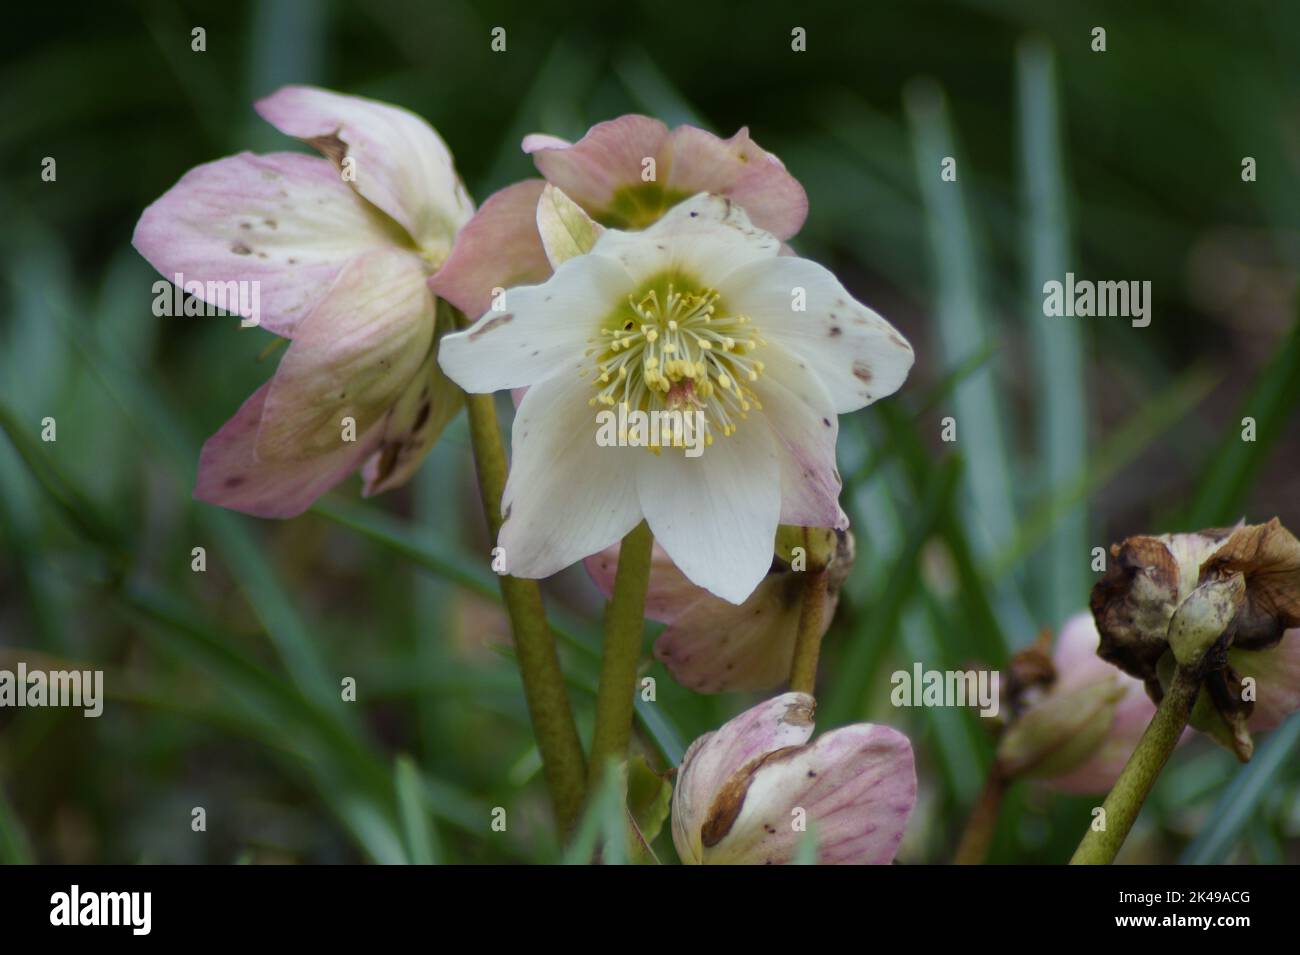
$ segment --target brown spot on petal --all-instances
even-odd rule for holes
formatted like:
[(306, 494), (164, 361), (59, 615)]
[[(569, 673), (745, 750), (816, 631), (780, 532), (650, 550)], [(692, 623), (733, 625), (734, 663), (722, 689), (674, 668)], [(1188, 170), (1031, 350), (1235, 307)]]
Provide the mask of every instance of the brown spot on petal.
[[(789, 758), (806, 749), (806, 745), (781, 748), (755, 758), (734, 773), (715, 795), (708, 814), (701, 828), (702, 845), (707, 848), (717, 845), (730, 831), (743, 808), (746, 796), (755, 775), (763, 766)], [(783, 722), (799, 725), (811, 723), (815, 704), (801, 700), (790, 705), (782, 717)]]
[(491, 318), (480, 327), (470, 332), (468, 336), (469, 340), (476, 340), (484, 334), (502, 325), (509, 323), (514, 317), (512, 313), (507, 313)]
[(793, 746), (779, 749), (756, 758), (736, 772), (721, 788), (715, 796), (708, 815), (701, 829), (702, 845), (707, 848), (717, 845), (730, 831), (743, 808), (747, 793), (756, 772), (766, 764), (787, 758), (802, 750), (804, 746)]
[(860, 362), (856, 362), (853, 366), (853, 372), (854, 376), (864, 383), (868, 383), (873, 379), (873, 374), (870, 367)]
[(231, 247), (231, 252), (237, 255), (249, 255), (252, 251), (247, 245), (241, 242), (236, 242)]
[(347, 146), (338, 135), (341, 130), (341, 126), (335, 133), (305, 140), (307, 144), (315, 148), (337, 165), (341, 163), (347, 152)]

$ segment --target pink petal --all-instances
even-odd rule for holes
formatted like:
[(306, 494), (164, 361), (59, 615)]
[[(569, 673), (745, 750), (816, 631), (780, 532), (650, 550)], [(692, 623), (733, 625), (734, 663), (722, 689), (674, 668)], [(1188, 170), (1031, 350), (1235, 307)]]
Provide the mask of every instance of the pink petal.
[[(578, 143), (571, 145), (557, 138), (535, 134), (524, 139), (523, 150), (533, 155), (538, 169), (552, 183), (564, 191), (603, 224), (621, 228), (645, 228), (677, 202), (703, 191), (724, 196), (743, 206), (754, 224), (786, 240), (798, 232), (807, 216), (808, 202), (804, 189), (776, 157), (757, 146), (743, 128), (727, 141), (694, 126), (681, 126), (670, 133), (660, 121), (637, 115), (627, 115), (593, 126)], [(644, 159), (655, 160), (655, 181), (643, 180)]]
[(269, 460), (290, 459), (323, 454), (339, 445), (345, 418), (352, 418), (357, 433), (368, 432), (386, 416), (429, 355), (434, 325), (434, 300), (425, 283), (426, 275), (419, 256), (393, 248), (375, 251), (354, 259), (341, 273), (331, 289), (299, 327), (276, 373), (266, 400), (257, 445), (258, 457)]
[(1100, 638), (1094, 619), (1089, 611), (1073, 615), (1062, 627), (1056, 639), (1051, 660), (1058, 676), (1053, 691), (1062, 692), (1113, 678), (1117, 675), (1123, 676), (1126, 681), (1141, 688), (1141, 682), (1127, 675), (1102, 659), (1097, 654)]
[(665, 186), (669, 193), (693, 194), (704, 191), (729, 197), (743, 207), (754, 224), (784, 240), (796, 235), (807, 218), (808, 198), (801, 184), (787, 172), (780, 160), (755, 144), (744, 127), (727, 141), (699, 128), (683, 125), (672, 131), (669, 142), (670, 165)]
[[(790, 570), (772, 570), (743, 604), (736, 606), (691, 583), (657, 543), (653, 551), (645, 617), (670, 624), (657, 638), (653, 652), (680, 684), (699, 693), (771, 689), (788, 679), (802, 596), (802, 579)], [(607, 597), (612, 593), (620, 545), (615, 545), (587, 559), (585, 565), (594, 582)], [(823, 618), (829, 627), (838, 596), (826, 594)]]
[(525, 140), (525, 151), (530, 152), (538, 169), (549, 182), (562, 190), (603, 224), (621, 227), (648, 223), (629, 223), (625, 217), (614, 214), (614, 207), (620, 193), (650, 185), (642, 181), (643, 159), (655, 158), (657, 176), (665, 173), (668, 157), (667, 149), (668, 129), (662, 122), (641, 115), (626, 115), (616, 119), (596, 124), (575, 145), (561, 145), (562, 141), (548, 142), (535, 136)]
[(754, 761), (776, 751), (805, 743), (812, 734), (815, 702), (809, 694), (791, 692), (774, 698), (747, 710), (714, 731), (696, 739), (684, 755), (674, 790), (672, 814), (673, 838), (683, 861), (702, 862), (701, 830), (717, 795), (732, 777)]
[(1292, 629), (1285, 632), (1280, 643), (1269, 649), (1257, 651), (1229, 650), (1229, 663), (1241, 677), (1254, 677), (1256, 681), (1256, 697), (1248, 728), (1252, 731), (1263, 731), (1275, 728), (1289, 715), (1300, 708), (1300, 629)]
[(474, 210), (455, 169), (449, 149), (429, 124), (412, 112), (381, 102), (307, 86), (287, 86), (254, 104), (259, 114), (282, 132), (312, 145), (342, 168), (345, 157), (354, 160), (355, 178), (352, 183), (357, 192), (402, 225), (422, 249), (450, 251), (452, 239)]
[[(653, 652), (681, 685), (700, 693), (768, 690), (787, 682), (794, 652), (803, 591), (801, 573), (775, 570), (768, 575), (749, 598), (738, 607), (701, 590), (701, 596), (658, 637)], [(823, 632), (832, 619), (838, 598), (828, 593), (824, 599)]]
[[(1084, 612), (1071, 617), (1061, 628), (1053, 654), (1053, 663), (1058, 677), (1051, 693), (1068, 693), (1101, 682), (1117, 680), (1124, 686), (1125, 692), (1116, 705), (1106, 737), (1097, 750), (1080, 765), (1066, 773), (1046, 781), (1053, 790), (1077, 794), (1106, 793), (1113, 786), (1155, 713), (1155, 709), (1141, 682), (1103, 660), (1096, 654), (1101, 640), (1091, 613)], [(1182, 739), (1190, 739), (1190, 730)]]
[(257, 436), (270, 383), (259, 388), (227, 423), (205, 443), (201, 453), (194, 495), (195, 499), (261, 517), (286, 518), (300, 514), (324, 493), (351, 473), (373, 449), (379, 437), (378, 428), (368, 434), (359, 434), (356, 443), (343, 444), (326, 454), (302, 459), (270, 462), (259, 459), (256, 453)]
[[(653, 547), (649, 583), (644, 614), (648, 619), (670, 624), (702, 598), (711, 597), (706, 590), (691, 583), (674, 564), (660, 545), (656, 542)], [(585, 559), (585, 566), (596, 585), (607, 598), (612, 594), (621, 544), (616, 544)]]
[(552, 272), (536, 224), (537, 204), (546, 183), (535, 179), (512, 184), (492, 195), (460, 232), (450, 256), (430, 281), (430, 286), (438, 296), (450, 302), (471, 319), (477, 319), (490, 309), (493, 289), (542, 283)]
[(555, 136), (544, 134), (535, 133), (526, 135), (521, 142), (521, 149), (526, 155), (544, 149), (560, 149), (570, 147), (571, 142)]
[(430, 352), (425, 362), (384, 420), (382, 441), (363, 467), (363, 496), (370, 497), (406, 483), (418, 468), (424, 457), (464, 404), (464, 393), (445, 376), (437, 362), (436, 346)]
[(292, 336), (295, 325), (314, 308), (345, 264), (364, 251), (391, 246), (401, 235), (397, 229), (345, 185), (327, 161), (291, 152), (260, 156), (244, 153), (196, 167), (144, 211), (134, 231), (133, 245), (167, 280), (203, 283), (203, 300), (218, 306), (214, 292), (225, 292), (225, 282), (255, 282), (261, 325), (278, 334)]

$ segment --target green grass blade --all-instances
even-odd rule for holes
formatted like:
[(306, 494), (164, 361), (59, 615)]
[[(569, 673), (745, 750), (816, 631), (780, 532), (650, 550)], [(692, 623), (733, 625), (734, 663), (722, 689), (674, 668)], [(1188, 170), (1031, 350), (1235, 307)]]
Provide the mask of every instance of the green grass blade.
[[(1061, 515), (1098, 492), (1121, 470), (1151, 446), (1158, 437), (1184, 418), (1208, 396), (1218, 382), (1218, 376), (1206, 367), (1194, 367), (1182, 375), (1164, 392), (1148, 402), (1117, 430), (1105, 439), (1078, 473), (1063, 484), (1050, 489), (1046, 497), (1033, 507), (1005, 551), (990, 562), (987, 579), (995, 580), (1026, 560), (1049, 536)], [(1081, 606), (1081, 597), (1074, 606)]]
[(1300, 714), (1295, 714), (1269, 735), (1248, 764), (1240, 768), (1232, 781), (1224, 790), (1209, 816), (1206, 825), (1185, 850), (1180, 860), (1183, 864), (1215, 864), (1224, 862), (1245, 831), (1249, 823), (1277, 782), (1279, 775), (1293, 763), (1300, 748)]
[(413, 864), (428, 865), (440, 863), (442, 856), (435, 829), (427, 816), (423, 782), (416, 764), (408, 756), (399, 756), (394, 762), (394, 782), (407, 852)]
[[(1052, 279), (1062, 280), (1074, 259), (1062, 152), (1060, 108), (1053, 53), (1043, 40), (1024, 41), (1017, 51), (1021, 149), (1026, 215), (1022, 254), (1026, 275), (1024, 314), (1037, 360), (1037, 446), (1042, 456), (1042, 479), (1046, 486), (1059, 487), (1084, 470), (1087, 460), (1087, 420), (1080, 324), (1075, 320), (1044, 316), (1042, 285)], [(1041, 565), (1042, 609), (1049, 621), (1062, 621), (1079, 606), (1090, 585), (1087, 568), (1087, 516), (1082, 498), (1059, 512), (1047, 536)]]
[[(957, 158), (955, 135), (942, 91), (931, 81), (916, 81), (905, 91), (905, 106), (912, 133), (917, 177), (924, 205), (936, 293), (935, 312), (938, 337), (945, 366), (957, 367), (966, 359), (987, 349), (998, 335), (986, 315), (984, 271), (965, 192), (970, 167), (957, 162), (957, 181), (942, 181), (940, 172), (945, 158)], [(959, 443), (968, 458), (963, 488), (970, 505), (967, 515), (977, 552), (986, 553), (1010, 539), (1016, 521), (1010, 491), (1013, 483), (994, 368), (986, 365), (958, 384), (954, 395)]]
[[(1296, 322), (1279, 346), (1275, 355), (1258, 379), (1245, 403), (1230, 424), (1226, 435), (1212, 455), (1186, 519), (1186, 528), (1227, 525), (1242, 517), (1249, 493), (1270, 452), (1288, 428), (1294, 428), (1296, 407), (1300, 404), (1300, 321)], [(1255, 418), (1256, 436), (1254, 442), (1242, 441), (1242, 420), (1245, 416)], [(1272, 515), (1259, 515), (1260, 520)]]

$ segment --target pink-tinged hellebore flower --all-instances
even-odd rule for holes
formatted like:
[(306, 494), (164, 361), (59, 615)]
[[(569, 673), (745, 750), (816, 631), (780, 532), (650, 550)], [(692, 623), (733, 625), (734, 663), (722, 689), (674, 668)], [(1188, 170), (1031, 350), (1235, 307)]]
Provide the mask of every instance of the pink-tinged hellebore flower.
[[(751, 595), (740, 605), (732, 604), (689, 582), (658, 544), (653, 548), (645, 617), (668, 625), (655, 641), (654, 654), (681, 685), (700, 693), (770, 690), (789, 679), (804, 591), (804, 578), (811, 568), (796, 569), (789, 560), (774, 555), (769, 571)], [(839, 590), (853, 563), (852, 534), (839, 532), (835, 557), (830, 563), (822, 617), (822, 634), (829, 627), (838, 603)], [(620, 546), (614, 545), (586, 559), (586, 568), (605, 596), (612, 594)]]
[(695, 741), (686, 752), (676, 781), (672, 807), (672, 836), (682, 862), (693, 864), (787, 864), (795, 858), (808, 829), (814, 831), (820, 864), (888, 864), (893, 860), (916, 799), (916, 777), (911, 746), (906, 736), (886, 726), (859, 723), (828, 732), (811, 744), (815, 700), (808, 694), (791, 692), (759, 704)]
[[(255, 105), (259, 113), (282, 132), (317, 148), (326, 158), (286, 152), (258, 155), (243, 153), (194, 168), (144, 212), (135, 230), (133, 245), (163, 275), (210, 304), (235, 311), (291, 341), (277, 371), (203, 447), (194, 497), (261, 517), (293, 517), (354, 470), (362, 468), (366, 495), (404, 483), (462, 402), (460, 392), (442, 375), (435, 356), (446, 323), (427, 282), (450, 253), (457, 232), (474, 212), (445, 144), (424, 120), (398, 107), (309, 87), (286, 87)], [(231, 297), (242, 282), (256, 293)]]
[[(800, 230), (809, 209), (806, 193), (777, 157), (754, 144), (745, 128), (726, 140), (687, 124), (670, 131), (661, 121), (638, 115), (627, 115), (594, 125), (578, 143), (536, 134), (524, 138), (523, 147), (547, 181), (564, 192), (599, 225), (627, 230), (646, 228), (676, 204), (703, 191), (725, 197), (741, 205), (755, 225), (786, 241)], [(552, 272), (535, 219), (544, 181), (527, 180), (506, 187), (490, 197), (464, 229), (448, 262), (433, 282), (434, 291), (473, 317), (488, 310), (493, 289), (543, 282)]]
[[(513, 462), (503, 501), (507, 517), (499, 538), (512, 575), (543, 578), (618, 541), (644, 518), (668, 557), (691, 582), (736, 605), (744, 601), (768, 573), (778, 523), (844, 529), (848, 522), (837, 501), (841, 483), (836, 464), (837, 415), (856, 410), (898, 389), (912, 365), (913, 350), (889, 323), (853, 298), (830, 272), (814, 262), (781, 254), (775, 236), (753, 226), (738, 205), (721, 197), (702, 194), (677, 205), (641, 233), (604, 229), (588, 252), (564, 260), (546, 283), (510, 290), (506, 310), (486, 312), (469, 330), (445, 337), (438, 358), (449, 377), (469, 392), (527, 388), (513, 424)], [(658, 443), (639, 428), (613, 427), (613, 418), (632, 414), (698, 421), (694, 447)]]
[(999, 769), (1007, 778), (1024, 777), (1044, 780), (1052, 788), (1076, 794), (1104, 793), (1111, 789), (1156, 710), (1141, 682), (1097, 656), (1100, 637), (1091, 615), (1083, 612), (1071, 618), (1061, 629), (1040, 685), (1029, 687), (1013, 709), (1015, 714), (1000, 743), (998, 754)]
[(1271, 729), (1300, 707), (1300, 543), (1276, 518), (1266, 523), (1158, 536), (1134, 536), (1112, 547), (1109, 571), (1094, 587), (1090, 603), (1102, 636), (1101, 655), (1145, 682), (1152, 699), (1160, 700), (1177, 663), (1199, 672), (1203, 685), (1189, 721), (1246, 762), (1253, 752), (1252, 732)]

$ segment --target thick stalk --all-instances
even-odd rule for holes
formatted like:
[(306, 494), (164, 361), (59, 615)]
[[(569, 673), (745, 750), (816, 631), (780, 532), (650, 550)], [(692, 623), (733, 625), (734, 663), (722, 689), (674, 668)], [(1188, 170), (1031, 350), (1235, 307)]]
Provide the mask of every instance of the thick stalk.
[(825, 615), (828, 584), (828, 571), (824, 569), (805, 571), (800, 612), (790, 678), (790, 690), (814, 694), (821, 643), (826, 627)]
[[(623, 538), (613, 592), (606, 611), (604, 645), (596, 705), (596, 715), (589, 770), (596, 777), (612, 762), (619, 765), (625, 759), (634, 711), (637, 669), (642, 647), (645, 599), (648, 587), (653, 537), (644, 520)], [(598, 782), (598, 778), (589, 780), (592, 790)]]
[[(554, 640), (546, 620), (540, 589), (536, 581), (504, 575), (498, 579), (510, 621), (531, 724), (543, 764), (544, 774), (561, 834), (566, 838), (578, 822), (585, 797), (585, 762)], [(470, 433), (482, 502), (492, 541), (496, 541), (502, 524), (501, 505), (508, 469), (492, 394), (466, 394)]]
[(1089, 827), (1070, 861), (1071, 864), (1109, 864), (1113, 862), (1138, 816), (1142, 806), (1184, 731), (1200, 688), (1201, 680), (1190, 670), (1180, 665), (1152, 720), (1103, 804), (1103, 829)]

